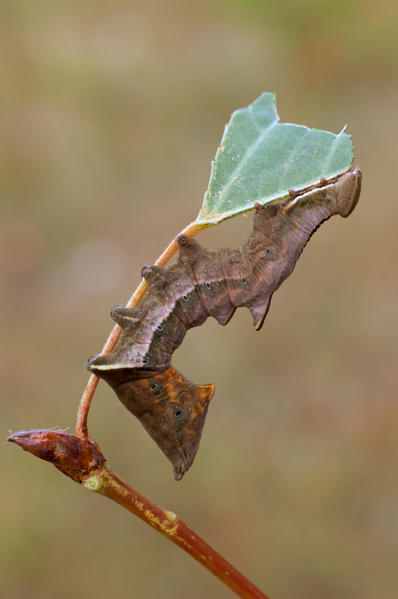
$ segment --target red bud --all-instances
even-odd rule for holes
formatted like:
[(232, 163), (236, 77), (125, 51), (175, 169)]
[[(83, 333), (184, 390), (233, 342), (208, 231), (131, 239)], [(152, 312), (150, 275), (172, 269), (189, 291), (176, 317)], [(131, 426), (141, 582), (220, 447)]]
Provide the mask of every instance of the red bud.
[(63, 431), (51, 429), (37, 429), (39, 430), (20, 431), (9, 436), (8, 441), (15, 443), (27, 451), (42, 459), (52, 463), (65, 474), (80, 483), (91, 472), (100, 468), (104, 464), (105, 459), (95, 442), (90, 439), (84, 439), (75, 435)]

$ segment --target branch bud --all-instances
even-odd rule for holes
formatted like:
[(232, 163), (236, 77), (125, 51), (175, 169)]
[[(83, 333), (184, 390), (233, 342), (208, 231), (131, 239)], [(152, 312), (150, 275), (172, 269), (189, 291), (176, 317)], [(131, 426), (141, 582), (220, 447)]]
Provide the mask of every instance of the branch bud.
[(103, 466), (105, 459), (96, 443), (92, 439), (86, 438), (82, 438), (64, 431), (51, 429), (36, 429), (38, 430), (19, 431), (9, 436), (7, 440), (17, 444), (25, 450), (42, 459), (53, 463), (55, 467), (75, 481), (80, 483), (89, 475)]

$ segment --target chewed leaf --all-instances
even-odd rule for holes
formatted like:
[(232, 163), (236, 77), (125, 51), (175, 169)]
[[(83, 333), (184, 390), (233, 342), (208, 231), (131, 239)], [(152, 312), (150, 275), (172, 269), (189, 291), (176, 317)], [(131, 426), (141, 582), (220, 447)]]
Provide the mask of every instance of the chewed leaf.
[(223, 137), (212, 165), (209, 186), (196, 222), (206, 224), (214, 224), (253, 208), (256, 202), (263, 205), (287, 196), (290, 190), (299, 191), (316, 184), (323, 178), (329, 180), (351, 167), (353, 159), (353, 146), (349, 135), (342, 130), (338, 135), (325, 131), (314, 129), (299, 125), (279, 122), (279, 116), (276, 110), (274, 94), (264, 93), (248, 107), (235, 111), (225, 129)]

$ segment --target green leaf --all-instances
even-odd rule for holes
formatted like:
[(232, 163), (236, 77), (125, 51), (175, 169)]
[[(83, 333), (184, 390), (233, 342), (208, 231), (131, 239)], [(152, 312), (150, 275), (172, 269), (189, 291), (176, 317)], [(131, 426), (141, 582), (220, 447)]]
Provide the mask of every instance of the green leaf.
[(343, 130), (337, 135), (329, 132), (289, 123), (279, 123), (279, 117), (276, 110), (274, 94), (265, 92), (250, 105), (234, 112), (225, 128), (223, 137), (212, 165), (209, 186), (196, 222), (200, 224), (214, 224), (253, 208), (255, 203), (266, 204), (286, 197), (290, 190), (300, 191), (318, 183), (323, 176), (327, 181), (351, 167), (353, 159), (353, 148), (350, 137)]

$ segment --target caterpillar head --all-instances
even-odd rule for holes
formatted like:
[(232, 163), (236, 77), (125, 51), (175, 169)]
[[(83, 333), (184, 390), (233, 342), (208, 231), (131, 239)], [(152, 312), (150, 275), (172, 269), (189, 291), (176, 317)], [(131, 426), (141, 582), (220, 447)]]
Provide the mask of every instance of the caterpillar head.
[(172, 367), (162, 372), (146, 378), (130, 380), (116, 386), (115, 390), (119, 398), (123, 403), (140, 421), (150, 435), (173, 465), (174, 469), (174, 478), (180, 481), (193, 462), (198, 449), (210, 399), (214, 392), (214, 384), (199, 386), (192, 383)]

